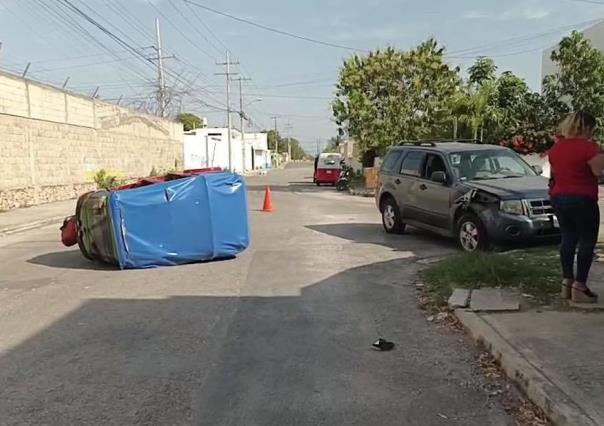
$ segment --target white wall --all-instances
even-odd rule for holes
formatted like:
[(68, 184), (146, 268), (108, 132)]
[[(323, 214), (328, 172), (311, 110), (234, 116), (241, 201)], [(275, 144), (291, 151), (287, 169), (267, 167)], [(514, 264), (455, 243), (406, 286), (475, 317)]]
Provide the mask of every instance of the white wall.
[[(229, 168), (228, 132), (226, 128), (204, 128), (185, 133), (184, 144), (185, 169), (190, 169), (208, 167), (221, 167), (225, 169)], [(270, 163), (270, 155), (267, 149), (267, 141), (266, 134), (246, 134), (245, 143), (245, 153), (243, 150), (241, 134), (233, 129), (231, 141), (231, 155), (233, 171), (240, 173), (252, 170), (252, 156), (254, 156), (254, 164), (255, 169), (266, 168)], [(207, 152), (206, 151), (206, 140), (208, 141)], [(208, 157), (206, 160), (206, 152)]]
[(70, 92), (38, 82), (0, 71), (0, 210), (68, 199), (94, 188), (92, 177), (97, 170), (103, 169), (126, 178), (147, 176), (153, 168), (168, 169), (181, 166), (183, 162), (183, 124), (141, 113)]

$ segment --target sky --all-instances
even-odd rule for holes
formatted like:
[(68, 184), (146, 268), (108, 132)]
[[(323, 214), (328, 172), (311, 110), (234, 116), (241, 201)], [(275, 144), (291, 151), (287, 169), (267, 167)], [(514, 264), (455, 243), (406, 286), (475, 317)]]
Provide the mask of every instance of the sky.
[[(211, 126), (223, 126), (226, 122), (226, 94), (225, 67), (216, 63), (225, 62), (226, 51), (230, 51), (234, 79), (242, 77), (244, 111), (251, 119), (251, 129), (272, 128), (276, 123), (280, 132), (299, 138), (309, 153), (315, 149), (317, 139), (323, 144), (337, 132), (330, 110), (340, 65), (356, 51), (291, 38), (232, 19), (198, 6), (204, 6), (265, 26), (321, 41), (365, 51), (390, 46), (401, 49), (408, 49), (433, 36), (446, 48), (448, 62), (465, 70), (480, 55), (493, 56), (501, 72), (510, 70), (525, 79), (535, 91), (540, 88), (542, 51), (574, 29), (581, 29), (604, 15), (604, 4), (596, 4), (599, 0), (331, 0), (219, 0), (66, 0), (117, 36), (117, 41), (68, 8), (63, 0), (0, 0), (0, 68), (21, 74), (30, 61), (28, 77), (62, 86), (68, 76), (67, 89), (92, 96), (98, 86), (98, 97), (133, 107), (148, 105), (155, 92), (158, 78), (155, 63), (149, 60), (156, 52), (154, 20), (159, 17), (167, 88), (174, 94), (173, 107), (207, 117)], [(239, 81), (231, 83), (231, 107), (239, 112)], [(233, 122), (239, 128), (239, 116), (233, 113)]]

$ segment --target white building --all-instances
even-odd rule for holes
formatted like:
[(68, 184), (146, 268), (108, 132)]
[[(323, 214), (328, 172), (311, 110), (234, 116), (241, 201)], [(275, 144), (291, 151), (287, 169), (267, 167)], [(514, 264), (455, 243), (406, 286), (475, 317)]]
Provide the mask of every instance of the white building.
[(246, 146), (251, 147), (251, 156), (246, 158), (246, 167), (248, 170), (271, 169), (271, 153), (268, 147), (268, 137), (267, 133), (245, 133), (245, 138)]
[[(582, 31), (581, 31), (586, 38), (590, 40), (593, 46), (599, 50), (604, 51), (604, 21), (602, 21), (589, 27)], [(542, 56), (542, 81), (545, 76), (557, 73), (557, 65), (551, 61), (551, 55), (554, 50), (558, 49), (558, 44), (543, 51)]]
[[(228, 128), (210, 128), (206, 127), (185, 132), (184, 141), (184, 169), (194, 169), (208, 167), (220, 167), (224, 169), (229, 169), (229, 151)], [(245, 133), (245, 141), (242, 141), (241, 132), (235, 129), (231, 129), (231, 157), (230, 168), (235, 172), (242, 173), (253, 170), (270, 168), (270, 152), (267, 147), (267, 134)]]

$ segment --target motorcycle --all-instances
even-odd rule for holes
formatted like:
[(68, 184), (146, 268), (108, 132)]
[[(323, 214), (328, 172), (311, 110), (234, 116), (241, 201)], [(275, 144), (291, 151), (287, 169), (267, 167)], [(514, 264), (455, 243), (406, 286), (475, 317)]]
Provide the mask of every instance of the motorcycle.
[(352, 175), (352, 168), (348, 166), (343, 162), (341, 164), (341, 169), (338, 181), (336, 183), (336, 190), (342, 192), (340, 191), (345, 191), (349, 189), (349, 186)]

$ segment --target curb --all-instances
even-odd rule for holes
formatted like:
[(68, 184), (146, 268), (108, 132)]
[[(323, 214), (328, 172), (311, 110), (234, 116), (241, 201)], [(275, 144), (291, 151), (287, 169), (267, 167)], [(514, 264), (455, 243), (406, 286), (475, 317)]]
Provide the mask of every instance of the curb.
[(38, 228), (48, 225), (60, 223), (68, 216), (62, 215), (31, 222), (24, 224), (17, 225), (12, 227), (0, 228), (0, 236), (6, 236), (19, 233)]
[(473, 312), (462, 309), (456, 309), (455, 315), (477, 343), (482, 343), (492, 355), (498, 361), (508, 377), (516, 383), (534, 403), (542, 409), (550, 420), (557, 426), (597, 426), (602, 424), (592, 418), (566, 394), (537, 368), (532, 364), (479, 315)]

